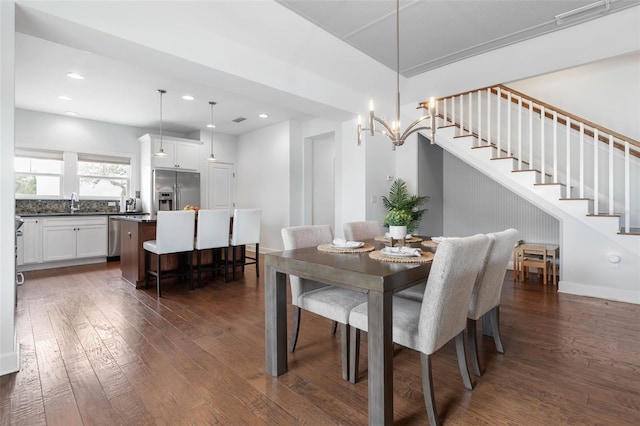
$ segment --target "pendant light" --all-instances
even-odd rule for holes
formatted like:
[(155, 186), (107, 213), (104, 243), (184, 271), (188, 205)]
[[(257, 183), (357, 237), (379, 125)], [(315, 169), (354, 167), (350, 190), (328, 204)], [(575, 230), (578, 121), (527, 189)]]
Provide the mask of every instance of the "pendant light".
[(211, 129), (211, 151), (210, 155), (207, 159), (208, 162), (213, 162), (217, 161), (217, 160), (214, 155), (213, 146), (214, 140), (213, 142), (214, 136), (213, 132), (214, 134), (213, 128), (214, 130), (215, 126), (213, 122), (213, 114), (214, 104), (215, 106), (217, 102), (211, 101), (209, 103), (211, 107), (211, 121), (210, 125)]
[[(402, 133), (400, 123), (400, 86), (399, 82), (400, 78), (400, 32), (399, 9), (399, 0), (396, 0), (396, 57), (397, 61), (396, 78), (397, 93), (396, 94), (396, 111), (395, 120), (389, 125), (382, 119), (376, 116), (374, 112), (373, 101), (370, 102), (369, 108), (368, 127), (363, 128), (360, 115), (358, 118), (358, 146), (362, 143), (364, 139), (365, 131), (369, 131), (372, 137), (377, 132), (386, 136), (392, 141), (392, 149), (395, 150), (397, 146), (401, 146), (409, 135), (422, 130), (431, 130), (431, 143), (433, 144), (435, 140), (435, 118), (436, 114), (435, 107), (435, 101), (433, 97), (429, 101), (419, 102), (417, 109), (425, 109), (427, 113), (410, 124), (408, 128)], [(430, 124), (417, 125), (430, 118)], [(383, 129), (379, 130), (375, 125), (376, 122), (382, 125)]]
[(159, 151), (152, 154), (156, 157), (167, 157), (167, 153), (164, 151), (163, 146), (163, 129), (162, 108), (162, 102), (163, 94), (167, 92), (165, 91), (167, 90), (159, 89), (157, 90), (160, 95), (160, 147)]

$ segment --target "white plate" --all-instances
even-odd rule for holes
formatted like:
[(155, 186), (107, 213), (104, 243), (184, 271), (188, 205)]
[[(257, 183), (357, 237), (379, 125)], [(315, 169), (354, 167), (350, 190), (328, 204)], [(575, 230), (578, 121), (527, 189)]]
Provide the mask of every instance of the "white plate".
[(330, 245), (334, 248), (341, 249), (355, 249), (360, 248), (365, 244), (362, 242), (351, 242), (351, 243), (343, 245), (338, 245), (332, 244)]
[(386, 247), (382, 249), (381, 248), (381, 253), (387, 256), (394, 257), (418, 257), (414, 255), (416, 254), (402, 252), (396, 249), (388, 248), (390, 247)]

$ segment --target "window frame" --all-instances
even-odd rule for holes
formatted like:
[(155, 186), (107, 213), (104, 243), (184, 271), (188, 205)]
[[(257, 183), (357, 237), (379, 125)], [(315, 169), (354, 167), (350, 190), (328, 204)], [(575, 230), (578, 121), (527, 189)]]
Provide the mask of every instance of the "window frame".
[[(15, 199), (35, 200), (37, 199), (54, 200), (63, 198), (65, 177), (65, 164), (62, 152), (41, 150), (22, 150), (16, 150), (14, 157), (14, 168), (13, 172), (14, 190), (14, 195)], [(58, 194), (54, 195), (25, 194), (16, 192), (16, 184), (18, 176), (31, 176), (58, 177), (59, 181)], [(60, 169), (59, 173), (27, 172), (17, 171), (15, 161), (19, 158), (42, 160), (55, 160), (60, 162)]]

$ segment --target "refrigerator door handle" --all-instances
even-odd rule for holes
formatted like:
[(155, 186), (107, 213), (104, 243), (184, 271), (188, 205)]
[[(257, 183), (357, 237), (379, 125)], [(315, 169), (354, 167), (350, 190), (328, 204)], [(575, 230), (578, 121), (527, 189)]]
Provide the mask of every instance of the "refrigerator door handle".
[(173, 209), (176, 210), (180, 210), (180, 192), (179, 194), (180, 189), (178, 185), (176, 183), (174, 186), (174, 198), (173, 203), (174, 201), (174, 205)]

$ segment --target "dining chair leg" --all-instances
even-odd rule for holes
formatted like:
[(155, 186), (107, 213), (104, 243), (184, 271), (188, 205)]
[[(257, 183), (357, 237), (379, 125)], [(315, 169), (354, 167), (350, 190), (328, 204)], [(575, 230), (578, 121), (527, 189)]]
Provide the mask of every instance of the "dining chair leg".
[(360, 330), (354, 327), (350, 327), (350, 334), (349, 341), (350, 339), (349, 358), (349, 380), (351, 383), (356, 384), (358, 380), (359, 372), (359, 360), (360, 338), (361, 334)]
[(464, 330), (456, 336), (456, 349), (458, 361), (460, 372), (465, 388), (471, 391), (473, 388), (468, 370), (466, 359), (466, 355), (464, 341)]
[(477, 336), (476, 321), (472, 319), (468, 318), (467, 323), (468, 340), (470, 347), (472, 364), (474, 373), (479, 378), (482, 374), (482, 369), (481, 369), (478, 351)]
[(232, 249), (232, 281), (236, 282), (236, 251), (235, 246), (232, 246), (231, 251)]
[(341, 344), (342, 366), (342, 376), (344, 380), (349, 380), (349, 343), (350, 335), (349, 337), (351, 327), (347, 324), (341, 324)]
[(437, 414), (436, 403), (434, 395), (432, 374), (431, 361), (431, 356), (420, 352), (422, 385), (425, 404), (428, 415), (430, 426), (439, 426)]
[(189, 265), (189, 271), (188, 269), (189, 277), (189, 286), (190, 290), (194, 290), (195, 288), (193, 280), (193, 252), (191, 252), (193, 251), (187, 252), (187, 261)]
[(292, 328), (290, 340), (289, 352), (292, 353), (294, 352), (296, 347), (299, 329), (300, 324), (301, 308), (294, 306), (293, 311)]
[(495, 345), (498, 352), (502, 354), (505, 352), (504, 349), (500, 334), (499, 325), (499, 306), (495, 306), (489, 313), (489, 316)]
[(337, 321), (332, 321), (332, 329), (331, 334), (334, 335), (336, 334), (337, 328), (337, 323), (338, 325)]
[(161, 296), (161, 255), (157, 253), (157, 272), (156, 277), (157, 293), (157, 297), (160, 298)]

